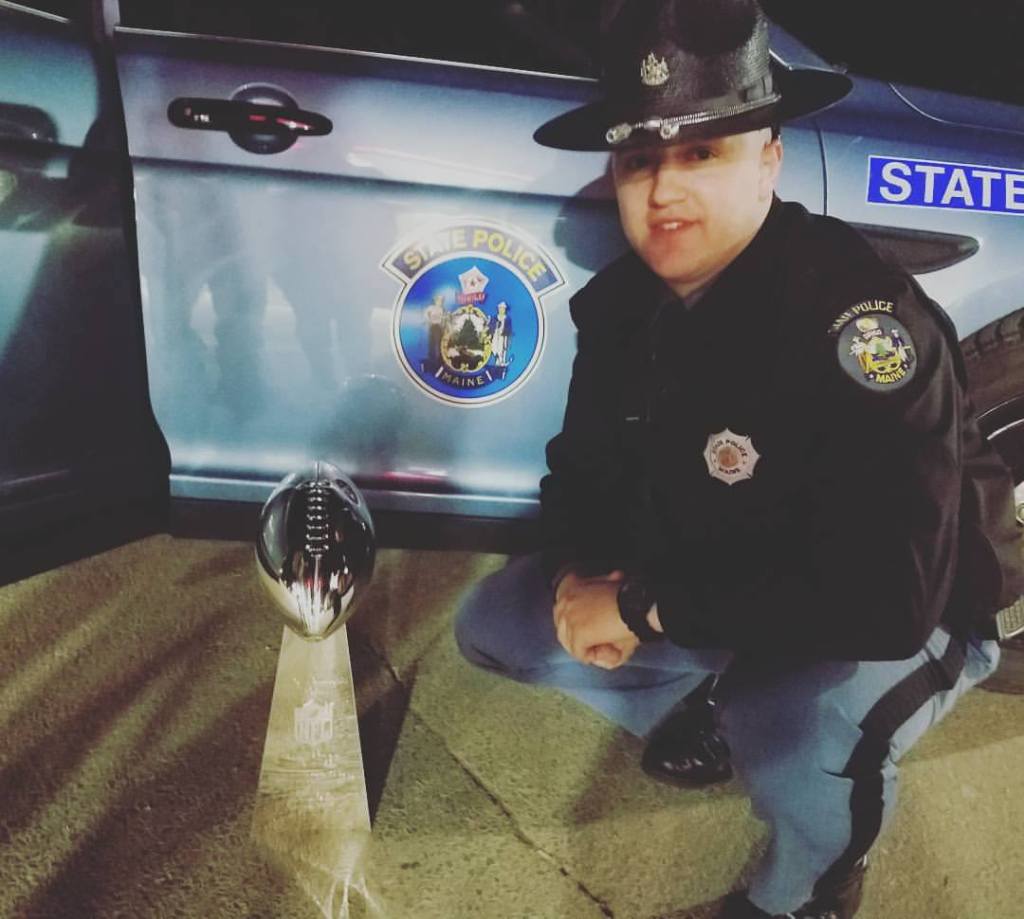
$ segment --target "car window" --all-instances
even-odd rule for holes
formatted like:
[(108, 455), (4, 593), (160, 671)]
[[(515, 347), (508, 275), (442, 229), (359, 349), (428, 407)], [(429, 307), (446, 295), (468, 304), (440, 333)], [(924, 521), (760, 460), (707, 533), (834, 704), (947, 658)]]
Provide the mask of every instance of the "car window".
[(943, 6), (928, 0), (767, 0), (761, 2), (769, 16), (826, 60), (855, 72), (880, 79), (1024, 105), (1024, 59), (1019, 50), (1020, 35), (1024, 32), (1024, 4), (1016, 0), (975, 0)]
[(140, 28), (316, 45), (536, 71), (588, 76), (595, 74), (593, 50), (596, 44), (598, 5), (591, 0), (434, 0), (430, 3), (410, 3), (405, 0), (377, 0), (355, 3), (338, 0), (294, 0), (267, 8), (247, 0), (180, 0), (174, 3), (155, 3), (150, 0), (121, 0), (122, 25)]

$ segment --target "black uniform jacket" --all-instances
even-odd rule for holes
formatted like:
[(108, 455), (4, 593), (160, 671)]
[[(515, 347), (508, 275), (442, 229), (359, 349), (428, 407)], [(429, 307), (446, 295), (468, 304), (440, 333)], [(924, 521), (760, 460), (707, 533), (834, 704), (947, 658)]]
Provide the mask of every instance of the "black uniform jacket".
[(982, 506), (1015, 539), (1010, 476), (979, 435), (965, 390), (958, 345), (949, 319), (902, 269), (883, 262), (861, 236), (839, 220), (810, 215), (802, 206), (776, 200), (756, 237), (689, 309), (631, 252), (595, 276), (570, 302), (578, 343), (563, 430), (547, 446), (550, 473), (541, 482), (544, 559), (549, 576), (567, 565), (593, 570), (624, 567), (651, 580), (665, 634), (681, 646), (727, 648), (745, 653), (839, 659), (899, 659), (915, 654), (941, 619), (960, 626), (993, 609), (1020, 585), (1005, 585), (985, 539), (974, 539), (971, 553), (959, 551)]

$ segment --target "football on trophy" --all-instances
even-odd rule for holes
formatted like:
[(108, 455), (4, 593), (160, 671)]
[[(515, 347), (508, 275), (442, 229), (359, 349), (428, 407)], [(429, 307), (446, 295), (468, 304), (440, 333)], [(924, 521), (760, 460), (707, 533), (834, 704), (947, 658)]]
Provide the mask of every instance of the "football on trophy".
[(261, 578), (280, 610), (287, 625), (305, 639), (323, 640), (351, 617), (370, 580), (375, 561), (375, 533), (366, 501), (351, 480), (332, 464), (320, 460), (307, 469), (289, 475), (279, 483), (262, 508), (256, 545), (256, 559)]

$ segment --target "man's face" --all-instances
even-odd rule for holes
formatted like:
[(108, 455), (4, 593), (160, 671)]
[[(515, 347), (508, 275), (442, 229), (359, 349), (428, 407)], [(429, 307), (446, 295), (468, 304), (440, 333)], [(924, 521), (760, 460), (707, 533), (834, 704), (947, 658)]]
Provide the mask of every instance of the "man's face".
[(613, 171), (621, 221), (627, 239), (646, 264), (682, 297), (711, 280), (742, 251), (758, 230), (768, 210), (782, 158), (781, 140), (771, 141), (769, 128), (743, 134), (677, 143), (672, 145), (654, 144), (616, 152), (613, 156)]

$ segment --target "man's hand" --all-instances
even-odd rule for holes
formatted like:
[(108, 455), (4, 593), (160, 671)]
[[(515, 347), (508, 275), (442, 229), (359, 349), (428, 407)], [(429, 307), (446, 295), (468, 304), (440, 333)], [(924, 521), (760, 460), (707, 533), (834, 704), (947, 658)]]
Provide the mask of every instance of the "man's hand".
[(620, 618), (617, 599), (619, 585), (625, 574), (621, 571), (614, 571), (608, 574), (590, 578), (584, 578), (570, 572), (559, 582), (554, 605), (554, 622), (559, 641), (569, 654), (582, 663), (591, 664), (607, 669), (614, 669), (627, 661), (639, 646), (639, 640)]

